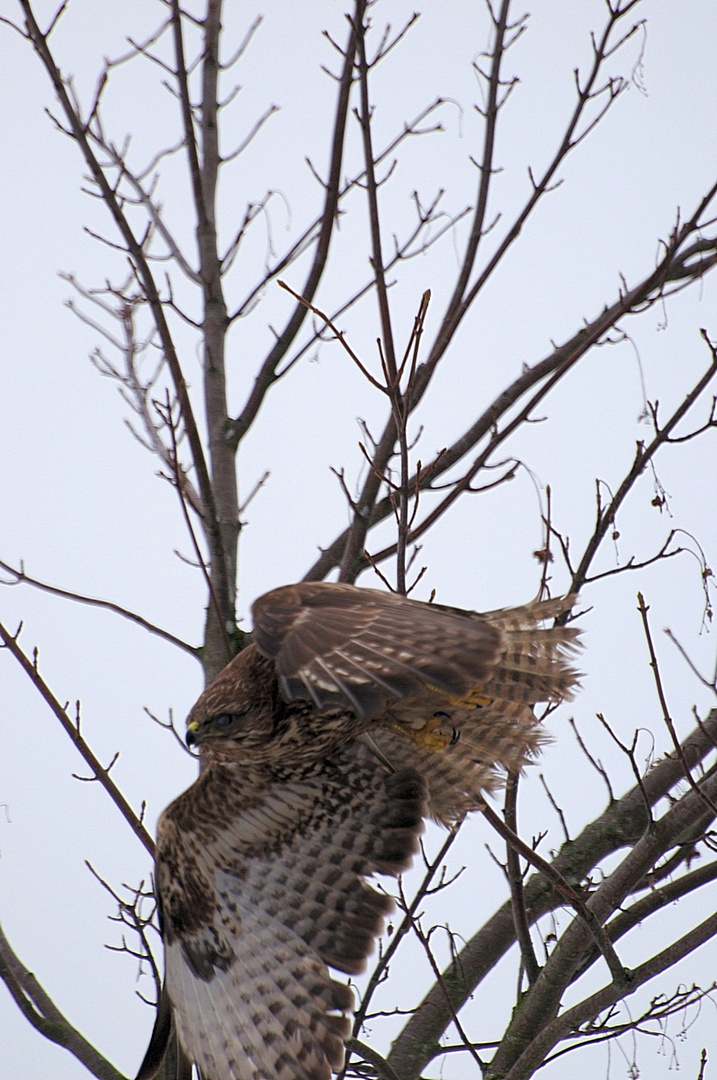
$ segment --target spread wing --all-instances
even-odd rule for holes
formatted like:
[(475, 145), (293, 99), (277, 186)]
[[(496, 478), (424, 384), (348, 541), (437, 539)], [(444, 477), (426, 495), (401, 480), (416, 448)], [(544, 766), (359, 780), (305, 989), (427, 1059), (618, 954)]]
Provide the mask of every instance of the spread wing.
[(263, 655), (274, 660), (283, 695), (289, 700), (307, 697), (320, 710), (339, 704), (347, 705), (364, 718), (374, 719), (383, 712), (389, 700), (405, 698), (428, 687), (453, 695), (464, 695), (484, 680), (500, 651), (500, 631), (478, 615), (443, 606), (416, 602), (393, 594), (341, 584), (305, 583), (279, 588), (260, 597), (253, 606), (254, 643)]
[(326, 1080), (342, 1064), (344, 1041), (350, 1033), (349, 1011), (354, 997), (348, 987), (330, 977), (328, 966), (353, 975), (361, 971), (393, 901), (365, 881), (374, 872), (398, 874), (410, 861), (425, 814), (425, 785), (412, 769), (386, 774), (356, 745), (282, 783), (254, 785), (231, 764), (210, 763), (193, 786), (163, 813), (158, 834), (157, 881), (165, 938), (166, 985), (181, 1045), (205, 1077), (220, 1080)]
[[(284, 697), (310, 699), (318, 709), (347, 704), (365, 720), (383, 719), (381, 725), (370, 727), (372, 744), (396, 768), (413, 767), (428, 780), (431, 816), (448, 824), (479, 805), (484, 793), (500, 783), (501, 770), (520, 770), (546, 739), (532, 708), (539, 702), (556, 703), (571, 697), (579, 676), (570, 663), (579, 639), (575, 627), (541, 626), (570, 608), (575, 597), (532, 602), (522, 607), (482, 614), (407, 600), (394, 594), (323, 583), (306, 583), (273, 590), (254, 605), (255, 647), (273, 661)], [(437, 753), (429, 729), (438, 722), (459, 736), (459, 741)]]
[[(533, 709), (539, 703), (554, 704), (571, 699), (581, 676), (571, 664), (579, 645), (580, 631), (574, 626), (541, 626), (544, 621), (556, 618), (571, 607), (576, 597), (536, 601), (522, 607), (489, 612), (477, 617), (489, 623), (499, 633), (501, 645), (495, 661), (485, 680), (464, 698), (442, 698), (439, 694), (421, 696), (391, 705), (391, 717), (400, 723), (372, 727), (372, 742), (396, 768), (411, 766), (427, 779), (429, 787), (429, 808), (431, 816), (447, 825), (454, 822), (481, 804), (485, 793), (502, 784), (506, 772), (519, 772), (549, 738)], [(432, 715), (455, 732), (453, 743), (438, 752), (415, 728)], [(406, 738), (406, 729), (414, 728), (414, 738)]]

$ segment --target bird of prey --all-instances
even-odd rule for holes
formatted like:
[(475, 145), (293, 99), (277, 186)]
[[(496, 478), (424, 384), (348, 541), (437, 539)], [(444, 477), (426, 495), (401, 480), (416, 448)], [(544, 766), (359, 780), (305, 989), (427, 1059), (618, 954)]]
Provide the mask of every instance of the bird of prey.
[(532, 709), (537, 702), (555, 703), (570, 697), (578, 676), (569, 663), (578, 630), (541, 625), (569, 608), (573, 598), (535, 602), (524, 607), (480, 614), (344, 584), (306, 583), (275, 589), (253, 604), (253, 640), (202, 693), (187, 720), (187, 743), (198, 748), (203, 768), (196, 782), (162, 813), (158, 827), (155, 884), (164, 938), (165, 982), (153, 1036), (137, 1080), (155, 1076), (173, 1023), (182, 1052), (198, 1066), (202, 1080), (325, 1080), (342, 1065), (354, 995), (328, 971), (354, 975), (362, 971), (393, 900), (369, 882), (375, 874), (398, 875), (409, 865), (426, 817), (450, 825), (482, 805), (483, 793), (497, 786), (502, 771), (520, 769), (544, 740)]

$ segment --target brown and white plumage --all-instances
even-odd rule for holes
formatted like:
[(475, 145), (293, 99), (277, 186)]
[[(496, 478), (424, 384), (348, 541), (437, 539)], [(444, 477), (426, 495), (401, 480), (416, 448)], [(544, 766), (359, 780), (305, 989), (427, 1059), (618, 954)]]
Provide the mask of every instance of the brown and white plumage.
[(519, 769), (541, 743), (532, 705), (568, 698), (577, 678), (568, 661), (578, 632), (571, 628), (542, 629), (539, 624), (569, 608), (569, 601), (548, 601), (482, 615), (346, 585), (311, 583), (275, 589), (254, 604), (254, 642), (232, 661), (201, 696), (188, 717), (188, 741), (199, 745), (204, 767), (197, 781), (162, 814), (158, 829), (156, 883), (165, 943), (165, 1002), (138, 1080), (155, 1075), (172, 1014), (181, 1047), (207, 1080), (326, 1080), (342, 1063), (352, 992), (329, 974), (329, 967), (353, 976), (363, 969), (392, 901), (366, 881), (375, 873), (396, 875), (409, 865), (426, 815), (450, 823), (481, 804), (481, 792), (496, 785), (498, 769)]

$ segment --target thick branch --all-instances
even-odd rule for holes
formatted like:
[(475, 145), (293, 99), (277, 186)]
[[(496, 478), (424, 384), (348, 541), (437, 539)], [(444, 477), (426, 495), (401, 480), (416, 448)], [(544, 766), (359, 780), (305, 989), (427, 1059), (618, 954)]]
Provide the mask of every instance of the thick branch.
[(185, 380), (156, 285), (141, 243), (135, 236), (123, 211), (118, 195), (107, 179), (90, 145), (87, 131), (71, 101), (61, 74), (50, 51), (46, 36), (41, 32), (34, 16), (29, 0), (20, 0), (30, 38), (50, 78), (68, 122), (71, 134), (78, 145), (92, 176), (125, 244), (147, 299), (174, 384), (198, 480), (204, 512), (204, 523), (212, 556), (212, 565), (217, 577), (217, 591), (223, 610), (233, 610), (226, 560), (212, 487), (200, 437), (196, 424)]
[[(553, 867), (568, 881), (580, 882), (609, 854), (638, 841), (648, 824), (645, 799), (652, 807), (684, 779), (683, 766), (677, 755), (669, 755), (655, 765), (649, 773), (622, 798), (610, 804), (602, 815), (587, 826), (575, 840), (564, 844), (553, 863)], [(511, 903), (507, 901), (472, 938), (443, 973), (443, 984), (450, 988), (453, 1010), (459, 1010), (486, 976), (516, 941)], [(440, 1039), (452, 1016), (438, 987), (433, 986), (394, 1043), (388, 1061), (397, 1074), (406, 1080), (419, 1076), (438, 1050)], [(525, 908), (531, 924), (564, 902), (542, 875), (533, 874), (525, 885)], [(686, 760), (692, 769), (714, 749), (717, 736), (717, 709), (692, 732), (682, 744)]]
[[(653, 887), (654, 875), (650, 875), (649, 891), (642, 897), (621, 910), (606, 926), (606, 930), (612, 942), (618, 940), (636, 926), (643, 922), (652, 914), (674, 903), (705, 885), (713, 883), (717, 878), (717, 861), (712, 861), (682, 875), (675, 880), (669, 881), (658, 888)], [(596, 950), (591, 950), (586, 956), (585, 961), (576, 972), (576, 980), (592, 964), (597, 955)], [(689, 858), (688, 853), (680, 852), (683, 862)], [(694, 847), (689, 844), (689, 851), (694, 852)], [(664, 869), (661, 863), (660, 872)]]
[[(615, 301), (565, 343), (535, 365), (523, 369), (520, 374), (483, 412), (470, 427), (425, 470), (423, 479), (412, 476), (408, 486), (425, 490), (452, 467), (482, 439), (489, 435), (490, 441), (444, 500), (410, 531), (408, 542), (413, 542), (452, 505), (498, 448), (530, 415), (531, 411), (568, 372), (627, 314), (632, 314), (660, 299), (663, 284), (680, 260), (679, 247), (697, 226), (704, 210), (717, 190), (716, 184), (702, 201), (690, 221), (680, 230), (657, 267), (632, 289), (621, 293)], [(381, 484), (376, 472), (370, 472), (357, 502), (356, 515), (366, 522), (365, 532), (385, 519), (393, 511), (388, 496), (376, 502)], [(305, 575), (305, 580), (321, 580), (339, 565), (351, 533), (352, 525), (341, 533), (322, 553)], [(385, 470), (394, 449), (397, 429), (391, 416), (380, 439), (374, 458), (375, 468)], [(409, 409), (413, 410), (427, 389), (436, 361), (436, 343), (430, 358), (417, 368)], [(660, 441), (641, 465), (640, 471), (713, 376), (714, 363), (672, 419)], [(534, 395), (498, 432), (498, 425), (521, 399), (537, 386)], [(375, 563), (393, 554), (396, 547), (392, 545), (371, 556)], [(368, 564), (368, 560), (358, 555), (354, 568), (354, 579)], [(595, 552), (596, 548), (581, 562), (580, 573), (585, 572)], [(617, 495), (621, 502), (632, 486), (629, 482)], [(603, 538), (609, 523), (607, 519), (602, 523), (599, 539)]]
[[(521, 1080), (530, 1075), (545, 1056), (546, 1028), (552, 1032), (551, 1048), (565, 1027), (554, 1023), (563, 993), (579, 967), (589, 945), (590, 931), (578, 920), (574, 920), (561, 935), (536, 982), (515, 1012), (486, 1077), (492, 1080), (502, 1079)], [(696, 816), (702, 815), (703, 803), (698, 793), (691, 789), (659, 819), (652, 824), (633, 848), (590, 897), (587, 907), (601, 924), (619, 907), (635, 886), (679, 838)], [(662, 971), (703, 941), (703, 934), (717, 931), (717, 917), (713, 917), (693, 932), (694, 940), (688, 935), (641, 966), (641, 982)], [(610, 1002), (616, 1002), (633, 992), (634, 975), (631, 971), (629, 982), (614, 980), (603, 989)], [(717, 793), (717, 775), (703, 780), (703, 790), (710, 799)]]
[(122, 1074), (108, 1061), (77, 1031), (60, 1011), (33, 974), (23, 965), (12, 949), (0, 927), (0, 977), (23, 1014), (32, 1026), (49, 1040), (63, 1047), (80, 1061), (91, 1074), (101, 1080), (124, 1080)]
[(629, 987), (616, 993), (615, 984), (610, 984), (563, 1013), (551, 1023), (544, 1027), (530, 1045), (507, 1072), (493, 1072), (491, 1068), (485, 1075), (488, 1080), (527, 1080), (544, 1061), (551, 1048), (557, 1044), (561, 1039), (623, 998), (631, 996), (634, 992), (655, 976), (662, 973), (717, 935), (717, 914), (713, 914), (669, 946), (633, 970)]
[(237, 568), (237, 546), (240, 526), (235, 455), (226, 438), (228, 411), (226, 384), (225, 349), (228, 320), (222, 280), (222, 263), (217, 247), (216, 197), (220, 160), (218, 138), (218, 109), (219, 43), (221, 28), (221, 0), (209, 0), (203, 24), (203, 46), (201, 54), (202, 100), (200, 117), (201, 161), (195, 135), (182, 33), (182, 13), (178, 0), (172, 0), (172, 12), (177, 78), (196, 219), (196, 232), (203, 302), (203, 377), (205, 414), (208, 434), (212, 489), (224, 560), (222, 572), (226, 580), (226, 588), (213, 558), (210, 567), (210, 603), (207, 607), (204, 660), (207, 677), (212, 678), (231, 658), (227, 635), (234, 631), (235, 615), (234, 599)]

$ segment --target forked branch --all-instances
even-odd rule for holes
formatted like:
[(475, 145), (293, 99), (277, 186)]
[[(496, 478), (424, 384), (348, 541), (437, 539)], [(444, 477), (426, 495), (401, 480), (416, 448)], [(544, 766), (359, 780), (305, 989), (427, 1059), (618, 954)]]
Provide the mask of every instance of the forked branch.
[(137, 238), (125, 214), (117, 190), (109, 181), (91, 146), (87, 124), (82, 121), (67, 89), (66, 83), (55, 61), (47, 40), (36, 21), (30, 0), (19, 0), (24, 13), (28, 35), (51, 81), (65, 116), (70, 134), (77, 144), (103, 201), (112, 217), (125, 245), (147, 300), (174, 385), (196, 473), (204, 511), (204, 523), (212, 556), (212, 566), (216, 579), (216, 588), (223, 611), (233, 612), (232, 594), (227, 569), (227, 561), (212, 488), (203, 448), (183, 373), (158, 290), (145, 253), (142, 240)]

